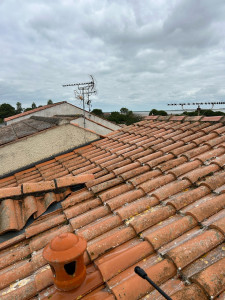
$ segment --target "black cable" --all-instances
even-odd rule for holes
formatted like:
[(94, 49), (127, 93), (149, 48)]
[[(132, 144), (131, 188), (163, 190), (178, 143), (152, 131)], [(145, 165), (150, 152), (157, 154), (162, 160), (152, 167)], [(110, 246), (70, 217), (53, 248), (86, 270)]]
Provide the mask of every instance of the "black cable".
[(142, 278), (148, 281), (161, 295), (165, 297), (165, 299), (170, 300), (172, 300), (172, 298), (171, 298), (157, 285), (149, 278), (147, 274), (143, 269), (138, 266), (137, 265), (134, 269), (135, 273), (141, 277)]

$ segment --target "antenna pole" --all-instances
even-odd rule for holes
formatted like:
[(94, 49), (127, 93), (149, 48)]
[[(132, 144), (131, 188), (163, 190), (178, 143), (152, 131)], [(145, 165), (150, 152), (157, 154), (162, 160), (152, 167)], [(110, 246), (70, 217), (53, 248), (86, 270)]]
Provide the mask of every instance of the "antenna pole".
[(82, 92), (83, 104), (83, 111), (84, 125), (84, 129), (86, 127), (85, 114), (85, 107), (84, 94), (84, 88), (82, 88)]
[(225, 102), (204, 102), (206, 103), (200, 102), (196, 102), (194, 103), (178, 103), (166, 104), (169, 106), (173, 106), (180, 105), (183, 111), (186, 111), (187, 111), (187, 109), (185, 110), (184, 107), (186, 105), (197, 105), (197, 109), (196, 109), (199, 116), (201, 112), (201, 108), (200, 105), (212, 105), (211, 109), (213, 109), (214, 105), (221, 104), (225, 104)]
[(87, 94), (87, 99), (86, 103), (89, 107), (89, 112), (90, 114), (91, 105), (91, 101), (88, 97), (92, 94), (96, 94), (97, 92), (95, 89), (95, 83), (94, 79), (92, 75), (90, 75), (91, 79), (91, 81), (89, 82), (82, 83), (66, 84), (61, 86), (65, 87), (72, 86), (77, 86), (77, 88), (75, 91), (74, 89), (75, 97), (83, 101), (83, 112), (84, 124), (84, 128), (86, 127), (85, 108), (85, 97)]

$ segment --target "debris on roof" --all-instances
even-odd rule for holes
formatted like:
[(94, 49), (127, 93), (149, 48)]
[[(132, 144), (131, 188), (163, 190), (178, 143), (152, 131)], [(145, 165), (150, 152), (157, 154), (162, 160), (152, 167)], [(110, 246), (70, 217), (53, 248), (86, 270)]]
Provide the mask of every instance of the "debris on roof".
[[(150, 278), (174, 300), (189, 299), (224, 299), (225, 283), (225, 157), (225, 124), (223, 118), (199, 118), (159, 117), (150, 118), (110, 133), (105, 138), (39, 165), (0, 180), (1, 208), (4, 201), (23, 201), (26, 197), (26, 187), (32, 189), (30, 196), (41, 187), (47, 186), (47, 191), (43, 190), (39, 205), (45, 206), (44, 197), (50, 193), (55, 193), (56, 186), (51, 191), (51, 180), (62, 177), (62, 183), (68, 178), (62, 176), (70, 174), (74, 177), (87, 174), (94, 174), (94, 179), (87, 180), (83, 188), (74, 192), (69, 187), (65, 195), (61, 196), (61, 209), (53, 213), (41, 216), (19, 236), (0, 244), (0, 299), (45, 299), (54, 293), (53, 277), (50, 267), (42, 256), (43, 249), (53, 238), (63, 233), (72, 232), (86, 239), (88, 248), (84, 254), (84, 260), (87, 267), (87, 282), (76, 290), (78, 299), (130, 299), (162, 299), (152, 286), (135, 274), (134, 267), (138, 265), (145, 270)], [(0, 220), (0, 224), (7, 223), (10, 214), (3, 214)]]

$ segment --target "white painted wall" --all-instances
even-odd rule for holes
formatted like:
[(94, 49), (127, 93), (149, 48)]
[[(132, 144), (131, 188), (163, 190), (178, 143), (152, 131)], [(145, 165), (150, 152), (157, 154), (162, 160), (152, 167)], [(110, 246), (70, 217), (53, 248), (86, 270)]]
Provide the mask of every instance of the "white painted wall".
[(117, 130), (121, 128), (119, 125), (113, 123), (92, 114), (86, 113), (85, 112), (86, 117), (91, 120), (95, 122), (99, 123), (113, 130)]
[(19, 140), (10, 144), (7, 144), (0, 147), (0, 176), (27, 166), (50, 157), (69, 150), (86, 144), (99, 138), (99, 135), (88, 131), (82, 128), (77, 127), (71, 124), (67, 124), (58, 126), (27, 137)]
[(64, 103), (57, 105), (32, 113), (20, 117), (15, 119), (9, 120), (7, 123), (7, 125), (29, 118), (32, 116), (53, 117), (51, 116), (58, 115), (64, 115), (81, 114), (83, 113), (82, 109), (79, 108), (72, 105), (68, 103)]
[[(8, 121), (6, 125), (9, 125), (16, 122), (30, 118), (32, 116), (53, 117), (51, 116), (58, 115), (72, 115), (79, 114), (83, 115), (83, 111), (82, 109), (71, 104), (66, 102), (64, 103), (47, 108), (44, 109), (36, 112), (30, 113), (26, 115)], [(86, 117), (109, 128), (113, 130), (116, 130), (120, 128), (118, 125), (101, 118), (92, 114), (89, 114), (86, 110), (85, 115)]]
[[(93, 122), (93, 121), (86, 119), (85, 118), (85, 123), (86, 127), (84, 128), (86, 128), (95, 132), (100, 135), (105, 135), (111, 132), (112, 132), (112, 130), (101, 125)], [(70, 122), (71, 123), (77, 124), (82, 127), (84, 127), (84, 119), (83, 117), (80, 117)]]

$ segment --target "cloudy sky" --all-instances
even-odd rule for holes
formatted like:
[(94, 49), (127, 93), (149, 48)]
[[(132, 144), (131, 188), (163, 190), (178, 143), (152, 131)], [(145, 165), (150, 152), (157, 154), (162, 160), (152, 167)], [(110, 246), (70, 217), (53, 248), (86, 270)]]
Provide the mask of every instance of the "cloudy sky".
[(147, 0), (143, 1), (129, 0), (0, 0), (0, 103), (6, 102), (15, 106), (16, 102), (22, 102), (23, 107), (29, 107), (33, 101), (38, 105), (45, 104), (49, 98), (56, 102), (64, 100), (79, 105), (79, 101), (75, 100), (72, 87), (63, 88), (61, 84), (89, 81), (89, 74), (93, 74), (97, 81), (98, 96), (92, 97), (93, 108), (100, 108), (104, 111), (118, 110), (123, 106), (135, 111), (168, 108), (167, 103), (176, 103), (187, 101), (225, 101), (225, 0)]

